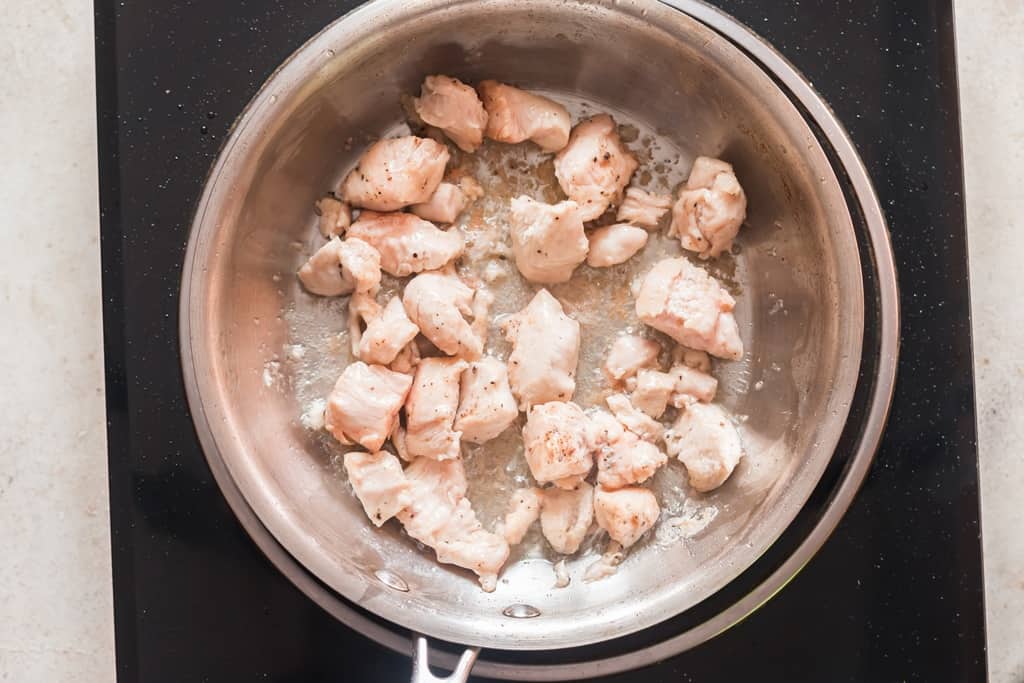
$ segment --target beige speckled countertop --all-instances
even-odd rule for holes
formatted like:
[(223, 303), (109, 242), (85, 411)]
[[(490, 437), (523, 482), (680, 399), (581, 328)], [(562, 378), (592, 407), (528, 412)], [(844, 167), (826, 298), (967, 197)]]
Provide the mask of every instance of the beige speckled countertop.
[[(15, 681), (114, 681), (114, 667), (105, 450), (91, 2), (87, 0), (7, 0), (0, 32), (0, 141), (5, 163), (0, 178), (0, 205), (3, 209), (0, 290), (6, 324), (0, 338), (4, 392), (0, 396), (0, 625), (0, 679)], [(1020, 504), (1024, 475), (1024, 306), (1017, 297), (1024, 244), (1024, 56), (1024, 4), (1013, 0), (958, 0), (957, 5), (976, 350), (991, 681), (998, 683), (1024, 682), (1024, 507)]]

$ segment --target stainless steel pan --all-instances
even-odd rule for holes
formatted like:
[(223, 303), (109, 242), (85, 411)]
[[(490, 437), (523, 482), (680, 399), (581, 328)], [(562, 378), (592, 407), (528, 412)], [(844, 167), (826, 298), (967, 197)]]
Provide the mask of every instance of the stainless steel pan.
[[(268, 532), (290, 554), (276, 558), (281, 566), (301, 565), (344, 599), (411, 631), (469, 646), (507, 650), (561, 649), (614, 639), (668, 619), (712, 595), (750, 566), (789, 525), (820, 478), (844, 428), (860, 365), (865, 307), (862, 266), (877, 270), (883, 357), (853, 478), (827, 519), (789, 565), (797, 568), (817, 549), (844, 510), (872, 454), (887, 409), (895, 365), (897, 312), (891, 256), (877, 202), (849, 143), (819, 100), (770, 49), (714, 11), (693, 2), (533, 0), (376, 0), (334, 23), (292, 56), (263, 88), (237, 123), (211, 173), (194, 221), (183, 278), (181, 325), (183, 364), (189, 399), (207, 458), (236, 511), (256, 537)], [(313, 244), (313, 202), (357, 157), (363, 142), (403, 121), (400, 95), (415, 92), (424, 74), (449, 73), (470, 81), (493, 77), (541, 90), (571, 95), (633, 116), (675, 141), (685, 154), (721, 153), (734, 163), (750, 197), (751, 212), (738, 259), (746, 275), (738, 312), (751, 356), (723, 374), (727, 406), (736, 414), (749, 416), (743, 432), (750, 458), (711, 500), (723, 510), (704, 534), (689, 541), (638, 548), (615, 576), (596, 587), (576, 580), (567, 589), (553, 590), (542, 563), (523, 563), (509, 569), (510, 579), (489, 595), (458, 570), (440, 566), (393, 527), (375, 531), (330, 465), (327, 447), (298, 424), (295, 379), (278, 359), (291, 340), (287, 315), (308, 307), (292, 275), (303, 257), (294, 244)], [(856, 190), (870, 232), (873, 263), (862, 264), (848, 206), (834, 169), (800, 110), (766, 72), (728, 40), (678, 7), (716, 23), (767, 63), (829, 136)], [(714, 635), (722, 625), (711, 624), (686, 640), (686, 647)], [(530, 678), (554, 675), (497, 669), (489, 673)], [(778, 574), (760, 591), (767, 597), (789, 577)], [(328, 593), (288, 573), (325, 604)], [(785, 301), (785, 315), (772, 303)]]

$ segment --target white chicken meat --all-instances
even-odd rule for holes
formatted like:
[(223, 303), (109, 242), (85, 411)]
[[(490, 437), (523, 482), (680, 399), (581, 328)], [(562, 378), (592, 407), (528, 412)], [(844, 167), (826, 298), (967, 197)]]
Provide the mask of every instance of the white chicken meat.
[(500, 530), (501, 534), (510, 545), (516, 545), (520, 543), (532, 525), (540, 517), (541, 503), (541, 492), (535, 488), (518, 489), (513, 492), (508, 512), (506, 514)]
[(353, 206), (380, 212), (396, 211), (410, 205), (428, 201), (442, 180), (450, 156), (447, 148), (442, 144), (430, 139), (410, 136), (381, 140), (371, 146), (363, 155), (356, 166), (345, 178), (340, 189), (341, 198)]
[(474, 290), (451, 272), (430, 272), (417, 275), (407, 284), (403, 294), (403, 303), (410, 319), (425, 337), (446, 354), (470, 360), (478, 359), (482, 355), (483, 341), (464, 317), (473, 313)]
[(746, 218), (747, 198), (730, 164), (720, 160), (702, 156), (696, 159), (685, 186), (680, 191), (679, 198), (674, 207), (670, 234), (678, 236), (684, 249), (698, 253), (701, 258), (713, 258), (730, 249), (739, 229)]
[(396, 515), (410, 536), (435, 550), (438, 561), (472, 570), (478, 575), (483, 589), (489, 592), (495, 590), (498, 574), (509, 556), (509, 546), (505, 539), (483, 528), (466, 496), (467, 484), (461, 460), (438, 461), (427, 458), (418, 458), (405, 469), (405, 476), (410, 485), (410, 505)]
[(381, 268), (386, 272), (397, 277), (403, 277), (423, 271), (440, 269), (462, 253), (465, 243), (458, 231), (442, 231), (433, 224), (409, 213), (377, 213), (373, 211), (364, 211), (348, 230), (348, 238), (357, 238), (369, 244), (379, 252)]
[(587, 258), (589, 244), (576, 202), (566, 201), (552, 205), (536, 201), (528, 196), (518, 196), (511, 201), (510, 222), (510, 232), (513, 254), (517, 268), (526, 279), (532, 282), (548, 284), (566, 282), (571, 278), (575, 268)]
[(640, 487), (625, 487), (614, 491), (598, 486), (594, 496), (594, 514), (597, 524), (608, 533), (609, 537), (624, 548), (628, 548), (635, 544), (656, 522), (660, 514), (660, 508), (656, 498), (651, 491)]
[(718, 380), (706, 372), (685, 364), (675, 364), (669, 373), (674, 378), (674, 386), (672, 391), (671, 402), (674, 407), (681, 408), (693, 402), (699, 402), (709, 403), (713, 401), (717, 392)]
[(623, 381), (633, 376), (642, 368), (649, 368), (657, 366), (662, 347), (659, 343), (648, 338), (635, 335), (621, 335), (613, 344), (604, 363), (604, 370), (613, 381)]
[(542, 532), (550, 545), (557, 553), (569, 555), (577, 552), (592, 524), (594, 509), (594, 488), (589, 484), (583, 481), (577, 488), (570, 490), (556, 489), (547, 489), (541, 492), (541, 504), (540, 519)]
[(644, 248), (648, 240), (648, 234), (646, 230), (629, 224), (615, 224), (594, 230), (588, 235), (589, 249), (586, 261), (589, 266), (596, 268), (610, 267), (626, 262)]
[(632, 405), (642, 412), (655, 419), (661, 418), (676, 391), (677, 379), (675, 374), (648, 369), (642, 369), (637, 374), (635, 380), (631, 381), (632, 387), (630, 398)]
[(424, 358), (417, 367), (413, 383), (406, 403), (405, 448), (409, 458), (426, 457), (439, 460), (460, 458), (461, 434), (453, 429), (453, 423), (458, 406), (460, 376), (467, 366), (467, 362), (457, 359)]
[(472, 153), (482, 144), (484, 132), (488, 122), (488, 115), (475, 90), (457, 79), (442, 75), (432, 75), (426, 77), (422, 85), (420, 97), (415, 99), (414, 108), (421, 119), (426, 123), (442, 130), (449, 139), (465, 152)]
[(547, 152), (556, 152), (565, 147), (569, 140), (571, 124), (570, 114), (565, 107), (547, 98), (492, 80), (480, 82), (478, 89), (488, 116), (486, 137), (500, 142), (515, 144), (530, 140)]
[(386, 368), (361, 362), (355, 362), (346, 367), (328, 398), (325, 416), (325, 428), (342, 443), (358, 443), (371, 452), (378, 452), (395, 429), (399, 411), (404, 403), (412, 385), (412, 377), (394, 372)]
[(350, 238), (343, 241), (335, 237), (322, 246), (299, 270), (298, 277), (307, 291), (322, 296), (341, 296), (354, 292), (374, 292), (379, 288), (381, 277), (380, 255), (371, 245), (359, 239)]
[(590, 425), (583, 411), (574, 403), (556, 401), (535, 406), (529, 411), (523, 431), (524, 455), (534, 479), (540, 483), (553, 483), (561, 489), (575, 489), (592, 470), (594, 445)]
[(658, 422), (635, 407), (627, 396), (620, 394), (614, 394), (606, 397), (606, 403), (611, 412), (623, 425), (627, 429), (643, 439), (653, 442), (660, 440), (664, 433), (664, 427)]
[(343, 463), (350, 482), (356, 495), (372, 523), (379, 527), (403, 510), (412, 502), (409, 493), (409, 484), (405, 477), (400, 461), (392, 454), (385, 452), (370, 453), (360, 452), (348, 452), (343, 457)]
[(378, 315), (369, 320), (366, 328), (360, 336), (357, 355), (360, 360), (371, 364), (388, 365), (394, 362), (399, 353), (417, 336), (419, 329), (407, 316), (401, 299), (395, 295)]
[(612, 116), (601, 114), (578, 124), (573, 128), (568, 145), (555, 157), (555, 173), (561, 187), (567, 196), (579, 205), (581, 219), (585, 222), (597, 219), (611, 206), (618, 205), (622, 200), (624, 190), (638, 167), (638, 160), (622, 143)]
[(671, 337), (681, 344), (725, 359), (738, 360), (743, 357), (743, 347), (734, 313), (735, 301), (723, 287), (706, 272), (683, 258), (660, 260), (645, 277), (636, 300), (636, 311), (641, 321)]
[(672, 429), (667, 432), (665, 440), (669, 455), (677, 457), (686, 467), (691, 486), (699, 492), (709, 492), (721, 486), (731, 475), (743, 456), (742, 444), (737, 430), (724, 411), (716, 404), (695, 403), (688, 406), (679, 416)]
[(351, 209), (349, 205), (331, 196), (326, 196), (317, 201), (316, 208), (319, 218), (318, 226), (323, 237), (328, 239), (341, 236), (351, 224)]
[(673, 205), (672, 196), (650, 193), (636, 187), (630, 187), (626, 189), (624, 198), (618, 210), (617, 217), (618, 221), (651, 228), (657, 227), (661, 219)]
[(644, 482), (649, 479), (663, 466), (667, 463), (668, 457), (662, 450), (652, 443), (643, 440), (631, 432), (626, 432), (610, 444), (602, 448), (597, 459), (598, 473), (597, 483), (606, 489), (613, 490)]
[(470, 364), (462, 374), (460, 402), (453, 429), (462, 433), (462, 439), (471, 443), (483, 444), (499, 436), (515, 421), (519, 414), (516, 402), (510, 388), (507, 367), (502, 361), (491, 357), (486, 357)]
[(448, 224), (454, 223), (470, 204), (482, 197), (484, 193), (482, 188), (474, 178), (466, 176), (457, 183), (442, 182), (432, 196), (427, 202), (411, 206), (409, 210), (420, 218), (437, 223)]
[(522, 311), (506, 319), (502, 325), (505, 337), (514, 346), (508, 362), (510, 384), (522, 410), (551, 401), (569, 401), (575, 392), (575, 379), (580, 347), (580, 324), (565, 314), (560, 303), (545, 289), (541, 289)]

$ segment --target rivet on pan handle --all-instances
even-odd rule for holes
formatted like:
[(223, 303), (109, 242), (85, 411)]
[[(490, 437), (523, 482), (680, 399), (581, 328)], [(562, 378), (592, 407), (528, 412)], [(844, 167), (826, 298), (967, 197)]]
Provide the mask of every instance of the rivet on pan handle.
[(470, 648), (464, 651), (451, 675), (447, 677), (441, 678), (434, 675), (429, 668), (429, 649), (427, 639), (419, 635), (414, 636), (415, 648), (413, 662), (412, 683), (464, 683), (468, 681), (469, 675), (479, 653), (479, 648)]

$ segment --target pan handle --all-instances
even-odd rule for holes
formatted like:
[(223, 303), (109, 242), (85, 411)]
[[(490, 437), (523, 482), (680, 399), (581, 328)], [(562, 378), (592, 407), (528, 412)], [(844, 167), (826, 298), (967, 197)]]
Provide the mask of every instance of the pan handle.
[(451, 675), (447, 677), (441, 678), (434, 675), (429, 668), (429, 649), (427, 639), (420, 635), (414, 635), (414, 649), (412, 679), (412, 683), (467, 683), (469, 675), (479, 653), (479, 648), (469, 648), (464, 651)]

